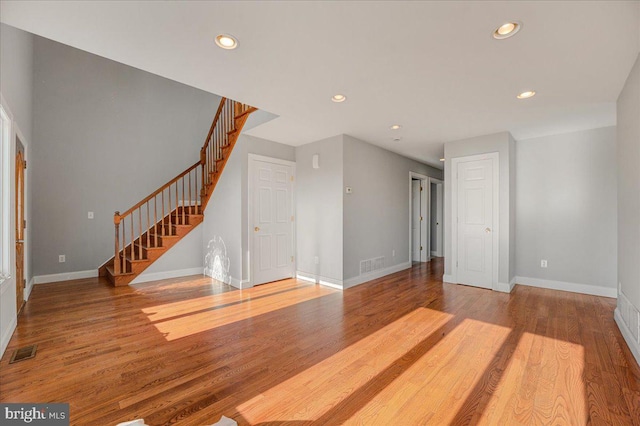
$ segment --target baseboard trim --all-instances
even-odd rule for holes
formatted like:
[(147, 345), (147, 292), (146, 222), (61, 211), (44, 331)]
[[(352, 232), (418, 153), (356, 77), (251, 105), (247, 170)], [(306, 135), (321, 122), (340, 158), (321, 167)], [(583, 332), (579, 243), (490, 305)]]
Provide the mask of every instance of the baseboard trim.
[(622, 335), (637, 363), (640, 367), (640, 343), (634, 339), (633, 334), (625, 322), (620, 312), (618, 306), (614, 312), (614, 319)]
[(557, 290), (585, 294), (607, 297), (613, 298), (617, 298), (617, 288), (612, 288), (602, 287), (584, 284), (549, 280), (535, 278), (515, 276), (515, 281), (517, 284), (534, 287)]
[(14, 315), (10, 322), (8, 326), (2, 335), (0, 339), (0, 359), (4, 354), (17, 325), (17, 319), (15, 315)]
[(453, 275), (448, 275), (444, 274), (442, 278), (443, 282), (448, 283), (456, 283), (455, 278), (454, 279)]
[(312, 274), (300, 271), (296, 271), (296, 278), (301, 280), (318, 284), (336, 289), (342, 290), (344, 289), (342, 281), (330, 278)]
[(507, 293), (511, 293), (511, 292), (515, 286), (516, 282), (516, 277), (515, 277), (508, 283), (506, 283), (498, 282), (495, 290), (501, 292)]
[(225, 282), (225, 284), (227, 284), (233, 287), (241, 290), (251, 288), (254, 286), (247, 280), (241, 280), (233, 277), (229, 277)]
[(33, 284), (43, 284), (71, 280), (91, 278), (98, 277), (98, 269), (90, 270), (69, 272), (63, 273), (34, 276), (33, 279)]
[(25, 300), (28, 300), (32, 291), (34, 283), (34, 278), (32, 277), (29, 281), (25, 289)]
[(151, 273), (146, 273), (144, 272), (133, 280), (130, 284), (136, 284), (165, 279), (182, 277), (186, 276), (195, 275), (203, 275), (203, 267), (196, 267), (184, 269), (167, 271)]
[(411, 268), (413, 262), (405, 262), (400, 264), (399, 264), (375, 271), (362, 275), (345, 280), (343, 284), (343, 289), (350, 288), (364, 283), (373, 280), (407, 269)]

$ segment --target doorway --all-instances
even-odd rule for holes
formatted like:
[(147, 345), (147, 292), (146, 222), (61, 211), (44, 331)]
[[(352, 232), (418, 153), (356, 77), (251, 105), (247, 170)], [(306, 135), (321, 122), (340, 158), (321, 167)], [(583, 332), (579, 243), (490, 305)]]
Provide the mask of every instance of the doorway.
[(490, 289), (497, 287), (498, 265), (498, 207), (499, 161), (498, 152), (452, 159), (452, 243), (454, 282)]
[(25, 299), (24, 294), (26, 285), (25, 272), (25, 237), (24, 239), (26, 225), (25, 216), (25, 171), (26, 167), (25, 152), (25, 148), (18, 135), (16, 135), (15, 144), (16, 142), (15, 169), (15, 225), (16, 245), (15, 249), (16, 269), (16, 311), (18, 315), (23, 307)]
[(249, 228), (250, 280), (252, 285), (257, 285), (289, 278), (295, 276), (294, 192), (295, 170), (295, 163), (289, 161), (249, 154), (249, 184), (248, 193), (249, 205), (248, 220)]
[(429, 261), (428, 248), (428, 233), (427, 229), (428, 219), (428, 177), (410, 171), (410, 254), (410, 260), (412, 263), (425, 262)]
[(429, 198), (430, 202), (429, 207), (430, 237), (429, 235), (430, 246), (429, 248), (431, 257), (442, 257), (444, 252), (443, 225), (444, 194), (443, 181), (434, 178), (430, 178), (430, 184)]

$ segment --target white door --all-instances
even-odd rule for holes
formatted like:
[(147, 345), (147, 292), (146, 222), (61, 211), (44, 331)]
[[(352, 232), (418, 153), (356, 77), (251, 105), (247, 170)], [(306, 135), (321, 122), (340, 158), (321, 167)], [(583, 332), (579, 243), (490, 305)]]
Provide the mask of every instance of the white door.
[(458, 283), (492, 289), (494, 277), (494, 249), (497, 242), (494, 238), (494, 200), (494, 191), (494, 162), (492, 158), (458, 163), (457, 196), (458, 221), (457, 246), (457, 279)]
[(436, 204), (437, 202), (436, 211), (436, 246), (435, 253), (436, 251), (436, 256), (441, 257), (443, 256), (443, 205), (444, 207), (443, 198), (443, 183), (436, 184)]
[(253, 244), (252, 265), (254, 285), (285, 279), (293, 276), (293, 254), (292, 250), (293, 222), (292, 192), (293, 188), (293, 166), (252, 159), (253, 174), (252, 196), (253, 200)]
[(417, 262), (421, 262), (421, 208), (422, 204), (421, 199), (421, 180), (412, 180), (412, 261)]

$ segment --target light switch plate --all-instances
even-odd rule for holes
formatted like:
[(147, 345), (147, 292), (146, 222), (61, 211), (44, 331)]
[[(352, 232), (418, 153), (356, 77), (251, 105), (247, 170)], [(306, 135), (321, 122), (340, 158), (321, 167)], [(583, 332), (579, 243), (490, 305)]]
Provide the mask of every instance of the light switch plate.
[(92, 211), (88, 212), (88, 219), (94, 219), (94, 212), (90, 212)]

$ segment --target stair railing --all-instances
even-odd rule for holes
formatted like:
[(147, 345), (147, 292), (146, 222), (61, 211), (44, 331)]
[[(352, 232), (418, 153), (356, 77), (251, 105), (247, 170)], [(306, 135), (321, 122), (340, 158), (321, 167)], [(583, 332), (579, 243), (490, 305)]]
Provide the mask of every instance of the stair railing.
[[(203, 214), (218, 177), (218, 171), (221, 171), (229, 154), (224, 150), (236, 142), (238, 130), (244, 123), (248, 114), (256, 110), (252, 107), (229, 99), (222, 98), (208, 134), (200, 153), (200, 160), (123, 213), (116, 211), (114, 215), (115, 236), (114, 259), (114, 275), (133, 272), (133, 261), (143, 259), (143, 250), (158, 247), (162, 238), (172, 235), (173, 225), (186, 225), (189, 214)], [(131, 267), (127, 268), (127, 257), (130, 261)]]

